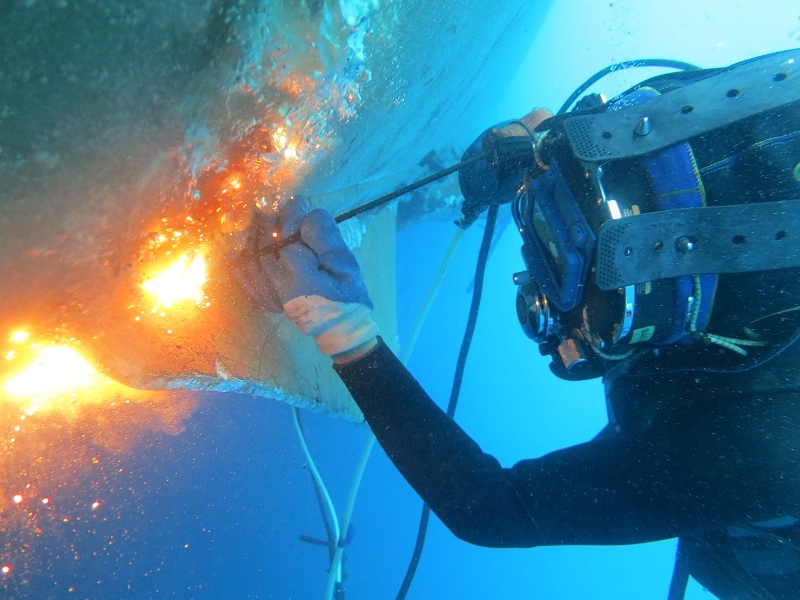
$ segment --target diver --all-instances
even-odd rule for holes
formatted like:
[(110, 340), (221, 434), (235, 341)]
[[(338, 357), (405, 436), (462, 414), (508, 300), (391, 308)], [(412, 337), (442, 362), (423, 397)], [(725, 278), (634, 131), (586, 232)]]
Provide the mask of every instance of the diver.
[[(504, 468), (440, 409), (380, 339), (357, 263), (328, 212), (307, 209), (301, 199), (292, 199), (281, 212), (255, 215), (240, 281), (260, 308), (283, 313), (329, 357), (391, 461), (447, 527), (465, 542), (492, 547), (629, 544), (680, 538), (669, 599), (683, 598), (689, 574), (722, 600), (800, 598), (800, 243), (800, 50), (758, 57), (720, 70), (689, 68), (648, 79), (610, 100), (592, 93), (554, 115), (543, 109), (486, 131), (464, 154), (474, 160), (460, 172), (465, 227), (485, 209), (509, 202), (521, 236), (526, 272), (516, 274), (518, 318), (557, 376), (569, 380), (603, 377), (609, 423), (593, 440)], [(300, 232), (301, 242), (273, 252), (262, 252), (273, 240)]]

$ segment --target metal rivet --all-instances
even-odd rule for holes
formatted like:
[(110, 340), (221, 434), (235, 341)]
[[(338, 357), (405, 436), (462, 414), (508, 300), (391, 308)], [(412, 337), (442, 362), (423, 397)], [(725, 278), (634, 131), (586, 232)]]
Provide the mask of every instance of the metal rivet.
[(635, 128), (635, 134), (639, 136), (644, 136), (648, 135), (651, 131), (651, 127), (650, 120), (648, 116), (643, 116)]
[(694, 240), (689, 237), (685, 236), (681, 236), (676, 240), (675, 245), (677, 250), (682, 253), (685, 253), (695, 249), (695, 244)]

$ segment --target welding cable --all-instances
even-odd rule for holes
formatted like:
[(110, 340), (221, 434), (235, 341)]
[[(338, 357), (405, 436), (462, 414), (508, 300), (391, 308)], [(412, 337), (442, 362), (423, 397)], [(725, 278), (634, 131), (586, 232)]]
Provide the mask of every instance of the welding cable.
[[(497, 217), (499, 206), (495, 204), (489, 207), (487, 215), (487, 221), (477, 261), (472, 300), (462, 343), (458, 358), (449, 401), (447, 409), (447, 414), (450, 418), (454, 418), (468, 355), (476, 325), (482, 294), (485, 272)], [(430, 514), (430, 506), (424, 502), (420, 519), (415, 547), (403, 581), (395, 600), (404, 600), (412, 583), (421, 555), (425, 540)]]
[[(333, 534), (333, 538), (338, 546), (341, 535), (338, 518), (331, 497), (317, 468), (307, 444), (300, 420), (299, 408), (292, 407), (293, 422), (311, 475), (316, 489), (320, 491), (324, 500), (324, 504), (326, 511), (323, 515), (326, 525), (326, 529), (331, 529)], [(342, 578), (341, 563), (337, 570), (331, 569), (331, 577), (341, 584)], [(333, 597), (326, 594), (326, 600)]]
[[(401, 362), (406, 365), (410, 358), (422, 327), (439, 292), (446, 272), (451, 262), (459, 243), (463, 237), (465, 230), (457, 228), (445, 253), (426, 297), (415, 319), (406, 342), (401, 352), (400, 357)], [(345, 509), (339, 529), (343, 538), (347, 536), (357, 496), (363, 477), (365, 469), (376, 441), (374, 434), (370, 431), (354, 475)], [(337, 544), (331, 562), (331, 566), (325, 596), (326, 600), (332, 598), (336, 588), (337, 579), (334, 575), (341, 569), (341, 565), (344, 555), (344, 539), (340, 539)]]
[[(328, 536), (329, 546), (334, 546), (324, 600), (338, 600), (344, 598), (342, 562), (347, 533), (365, 468), (375, 443), (375, 436), (370, 432), (355, 472), (341, 524), (338, 519), (331, 498), (311, 456), (300, 422), (299, 410), (293, 406), (293, 417), (296, 431), (308, 464), (316, 492), (322, 508), (322, 514)], [(401, 355), (401, 360), (405, 364), (410, 356), (422, 326), (441, 285), (445, 273), (464, 232), (460, 227), (454, 235), (446, 251), (431, 288), (416, 318), (407, 342)], [(439, 179), (475, 162), (483, 157), (482, 153), (394, 191), (362, 206), (337, 216), (334, 220), (337, 224), (377, 207)], [(263, 254), (278, 250), (300, 240), (300, 236), (298, 232), (259, 250)], [(495, 212), (492, 228), (496, 219), (497, 206)], [(331, 538), (336, 541), (331, 545)]]

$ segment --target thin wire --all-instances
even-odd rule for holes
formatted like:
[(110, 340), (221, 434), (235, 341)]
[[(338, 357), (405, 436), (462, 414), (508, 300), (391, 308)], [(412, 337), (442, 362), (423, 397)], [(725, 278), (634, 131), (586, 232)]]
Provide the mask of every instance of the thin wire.
[[(481, 300), (486, 265), (488, 258), (498, 213), (499, 205), (494, 204), (488, 210), (486, 227), (480, 249), (477, 262), (473, 293), (468, 319), (458, 358), (446, 414), (453, 419), (456, 410), (467, 359), (475, 328)], [(409, 590), (419, 563), (424, 545), (430, 514), (430, 507), (424, 502), (422, 510), (415, 547), (403, 581), (395, 600), (404, 600)]]
[[(326, 529), (330, 527), (329, 519), (334, 529), (335, 546), (325, 592), (325, 600), (343, 597), (343, 575), (342, 564), (347, 533), (364, 472), (376, 440), (375, 436), (371, 432), (366, 442), (352, 482), (342, 522), (339, 523), (331, 498), (318, 471), (308, 448), (300, 422), (299, 410), (293, 406), (293, 417), (296, 430), (309, 466), (318, 496), (321, 496), (328, 515), (323, 512)], [(401, 356), (403, 363), (407, 362), (432, 303), (440, 288), (444, 273), (463, 234), (464, 229), (458, 229), (454, 235), (441, 264), (428, 295), (416, 319), (408, 340)], [(482, 153), (395, 191), (367, 204), (338, 216), (334, 220), (339, 223), (386, 203), (398, 197), (443, 177), (479, 160), (483, 157)], [(260, 250), (262, 254), (274, 251), (300, 240), (298, 233)], [(428, 517), (424, 517), (424, 527), (421, 531), (424, 541), (424, 532), (427, 528)]]
[[(332, 500), (313, 459), (307, 444), (300, 422), (299, 409), (296, 407), (292, 407), (293, 422), (312, 477), (323, 495), (324, 503), (327, 510), (334, 533), (337, 544), (341, 537), (339, 522)], [(337, 569), (331, 569), (331, 575), (336, 581), (341, 582), (342, 578), (341, 565), (340, 563)], [(326, 600), (334, 597), (326, 592)]]
[(447, 270), (458, 246), (466, 230), (459, 227), (455, 232), (441, 262), (430, 289), (424, 301), (416, 319), (410, 331), (409, 336), (404, 349), (400, 357), (401, 361), (404, 365), (408, 363), (409, 359), (426, 318), (434, 301), (437, 296)]
[[(344, 556), (344, 546), (356, 500), (365, 469), (376, 441), (375, 435), (371, 431), (366, 442), (353, 479), (347, 503), (340, 527), (341, 539), (337, 540), (336, 545), (331, 561), (331, 567), (327, 585), (325, 598), (331, 598), (337, 583), (335, 573), (340, 569)], [(408, 338), (400, 355), (400, 359), (403, 364), (407, 364), (412, 353), (420, 332), (432, 305), (440, 289), (445, 274), (457, 247), (463, 236), (465, 230), (457, 228), (440, 264), (439, 268), (428, 293), (416, 317)], [(425, 517), (426, 527), (428, 517)]]
[(372, 452), (376, 439), (374, 435), (370, 432), (362, 453), (353, 478), (340, 528), (340, 535), (337, 539), (335, 552), (332, 559), (324, 599), (333, 599), (337, 584), (342, 584), (342, 565), (347, 536), (358, 493), (366, 467)]

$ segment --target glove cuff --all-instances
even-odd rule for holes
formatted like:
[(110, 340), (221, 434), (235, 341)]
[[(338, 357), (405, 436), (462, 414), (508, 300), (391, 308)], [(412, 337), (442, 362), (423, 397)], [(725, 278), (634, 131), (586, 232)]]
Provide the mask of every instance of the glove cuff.
[(368, 306), (358, 303), (344, 303), (332, 301), (320, 296), (313, 295), (295, 298), (284, 303), (284, 313), (298, 328), (301, 332), (313, 337), (321, 353), (328, 356), (345, 352), (364, 344), (377, 336), (379, 328), (372, 318), (371, 310)]

